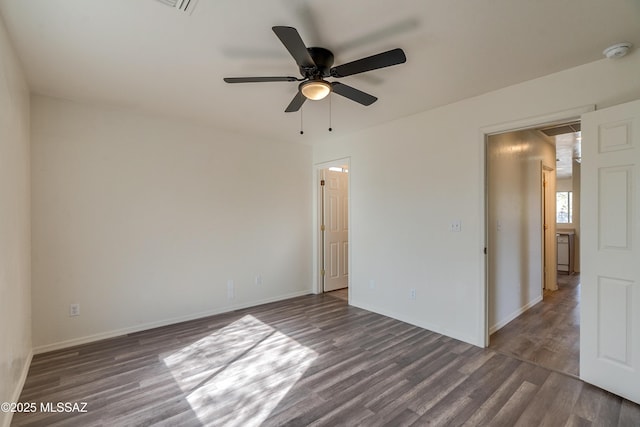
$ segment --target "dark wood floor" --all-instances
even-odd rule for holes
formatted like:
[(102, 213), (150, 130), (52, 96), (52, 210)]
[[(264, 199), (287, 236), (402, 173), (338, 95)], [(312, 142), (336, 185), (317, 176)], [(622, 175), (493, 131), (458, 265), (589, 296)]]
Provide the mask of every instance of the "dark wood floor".
[(336, 290), (328, 292), (326, 294), (343, 300), (348, 301), (348, 288), (344, 288), (342, 289)]
[(521, 359), (535, 363), (547, 368), (575, 376), (579, 376), (579, 339), (580, 329), (579, 311), (580, 275), (558, 275), (558, 291), (544, 291), (543, 300), (491, 336), (489, 347), (499, 352), (514, 356)]
[(20, 401), (24, 402), (87, 402), (87, 413), (53, 413), (15, 414), (12, 426), (117, 426), (150, 425), (181, 426), (303, 426), (312, 425), (379, 426), (429, 425), (556, 426), (628, 426), (640, 424), (640, 406), (570, 377), (489, 349), (479, 348), (405, 323), (347, 305), (345, 301), (329, 295), (311, 295), (35, 356)]

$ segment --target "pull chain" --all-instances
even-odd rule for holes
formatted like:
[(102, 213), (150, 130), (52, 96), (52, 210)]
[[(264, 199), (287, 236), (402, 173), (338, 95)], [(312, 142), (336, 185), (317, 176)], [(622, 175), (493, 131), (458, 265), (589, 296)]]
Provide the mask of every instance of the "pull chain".
[(301, 107), (300, 112), (300, 133), (301, 135), (304, 134), (303, 127), (303, 110)]
[(329, 97), (329, 127), (328, 129), (331, 133), (332, 129), (332, 105), (331, 101), (332, 97), (330, 92)]

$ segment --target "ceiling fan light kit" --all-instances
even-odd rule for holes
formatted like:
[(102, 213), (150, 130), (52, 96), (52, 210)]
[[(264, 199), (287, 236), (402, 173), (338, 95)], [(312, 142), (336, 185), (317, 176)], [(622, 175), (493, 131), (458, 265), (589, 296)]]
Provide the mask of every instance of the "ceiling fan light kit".
[(300, 90), (304, 96), (308, 99), (313, 100), (320, 100), (325, 98), (331, 91), (331, 85), (327, 82), (323, 80), (310, 80), (300, 84)]
[(333, 68), (334, 55), (327, 49), (319, 47), (313, 47), (307, 48), (296, 29), (292, 27), (276, 26), (271, 28), (294, 59), (303, 78), (297, 78), (289, 76), (269, 77), (239, 77), (223, 78), (226, 83), (286, 82), (300, 81), (298, 92), (285, 110), (285, 112), (294, 112), (300, 110), (306, 99), (315, 100), (323, 99), (332, 92), (365, 106), (370, 105), (376, 101), (376, 97), (352, 87), (338, 82), (328, 82), (325, 77), (339, 78), (400, 64), (406, 62), (406, 57), (402, 49), (397, 48), (334, 67)]

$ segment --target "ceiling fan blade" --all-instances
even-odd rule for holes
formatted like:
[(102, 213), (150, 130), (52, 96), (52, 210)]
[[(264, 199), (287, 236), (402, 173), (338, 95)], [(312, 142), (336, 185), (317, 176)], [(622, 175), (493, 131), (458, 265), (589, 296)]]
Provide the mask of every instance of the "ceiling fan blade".
[(301, 93), (303, 92), (298, 91), (296, 95), (285, 110), (285, 112), (295, 112), (299, 110), (302, 106), (306, 100), (306, 97)]
[(278, 82), (285, 81), (289, 82), (298, 81), (298, 79), (294, 77), (288, 76), (281, 77), (236, 77), (224, 78), (223, 80), (228, 83), (242, 83), (263, 82)]
[(402, 49), (398, 48), (392, 50), (364, 58), (334, 67), (331, 70), (331, 76), (336, 77), (344, 77), (373, 70), (400, 64), (406, 62), (406, 57)]
[(292, 56), (299, 66), (308, 68), (315, 67), (316, 65), (309, 53), (297, 30), (293, 27), (281, 26), (275, 26), (271, 28)]
[(305, 35), (311, 39), (315, 46), (324, 46), (323, 41), (322, 34), (319, 28), (315, 13), (313, 11), (308, 1), (293, 0), (289, 0), (289, 4), (287, 8), (293, 10), (299, 22), (301, 27), (305, 29)]
[(363, 105), (368, 106), (375, 102), (378, 98), (347, 85), (337, 82), (332, 82), (332, 91), (337, 94), (359, 103)]

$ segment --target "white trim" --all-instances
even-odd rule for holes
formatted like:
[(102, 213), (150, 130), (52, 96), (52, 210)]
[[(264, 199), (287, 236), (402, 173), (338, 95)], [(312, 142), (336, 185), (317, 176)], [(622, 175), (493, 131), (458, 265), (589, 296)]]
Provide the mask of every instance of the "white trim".
[(503, 320), (495, 325), (489, 328), (489, 333), (490, 335), (497, 331), (503, 327), (535, 305), (543, 300), (543, 296), (541, 295), (536, 298), (517, 310), (512, 313)]
[(40, 346), (33, 348), (33, 354), (38, 354), (66, 348), (133, 333), (160, 327), (203, 318), (233, 311), (256, 306), (288, 299), (310, 294), (310, 290), (304, 290), (261, 300), (210, 310), (193, 314), (157, 321), (120, 329), (100, 333), (50, 344)]
[(478, 216), (479, 220), (479, 229), (485, 231), (481, 234), (478, 251), (481, 255), (481, 262), (478, 263), (479, 267), (479, 283), (483, 284), (480, 288), (480, 296), (479, 301), (480, 305), (478, 313), (479, 317), (477, 334), (476, 345), (483, 347), (488, 347), (489, 343), (488, 306), (489, 303), (488, 298), (488, 270), (487, 266), (488, 252), (488, 233), (489, 227), (487, 223), (488, 217), (486, 214), (488, 209), (487, 202), (486, 147), (487, 136), (481, 129), (480, 134), (481, 144), (478, 144), (480, 152), (478, 156), (481, 163), (479, 181), (479, 197), (478, 206), (480, 207)]
[[(539, 126), (563, 122), (570, 120), (580, 119), (582, 114), (596, 110), (595, 105), (591, 104), (557, 112), (506, 122), (480, 127), (478, 136), (480, 151), (480, 175), (478, 183), (482, 200), (478, 202), (479, 209), (478, 216), (480, 225), (484, 227), (479, 246), (481, 252), (487, 247), (487, 237), (488, 229), (486, 210), (487, 193), (486, 184), (486, 143), (488, 136), (493, 134), (527, 129)], [(477, 343), (483, 344), (485, 348), (489, 345), (490, 329), (488, 323), (488, 304), (489, 300), (488, 287), (488, 271), (487, 266), (488, 260), (487, 255), (483, 255), (484, 261), (480, 263), (479, 274), (479, 283), (483, 284), (480, 291), (481, 295), (478, 320), (478, 332)]]
[[(544, 226), (547, 213), (547, 211), (551, 211), (553, 221), (551, 221), (547, 224), (549, 228), (548, 234), (551, 238), (547, 241), (544, 228), (542, 229), (543, 237), (542, 241), (546, 243), (543, 247), (543, 275), (544, 290), (558, 290), (557, 275), (557, 250), (555, 238), (557, 228), (555, 224), (556, 214), (556, 201), (555, 194), (557, 187), (557, 177), (554, 172), (554, 168), (546, 165), (542, 161), (542, 173), (544, 178), (545, 172), (551, 174), (551, 178), (548, 182), (546, 186), (542, 188), (544, 195), (542, 207), (543, 207), (542, 218)], [(544, 269), (546, 265), (547, 270)]]
[(502, 123), (486, 126), (480, 129), (483, 135), (487, 135), (529, 129), (534, 127), (558, 124), (571, 120), (576, 120), (580, 119), (581, 115), (585, 113), (595, 111), (595, 105), (592, 104), (561, 111)]
[[(21, 394), (24, 387), (34, 353), (32, 349), (28, 354), (24, 364), (17, 384), (13, 392), (10, 402), (18, 402)], [(11, 424), (13, 413), (9, 412), (5, 418), (3, 423), (3, 427), (9, 427)]]
[(314, 176), (312, 194), (312, 210), (313, 214), (312, 223), (313, 267), (312, 265), (313, 283), (313, 292), (320, 295), (323, 291), (320, 281), (319, 266), (319, 246), (318, 231), (320, 226), (318, 214), (319, 210), (318, 199), (319, 201), (319, 193), (318, 189), (320, 185), (319, 179), (319, 171), (334, 166), (341, 166), (346, 164), (349, 172), (348, 183), (348, 243), (348, 273), (348, 300), (351, 301), (351, 294), (352, 288), (351, 284), (352, 270), (352, 247), (351, 243), (352, 239), (352, 214), (352, 195), (351, 190), (352, 176), (351, 157), (345, 157), (329, 161), (313, 164), (313, 173)]

